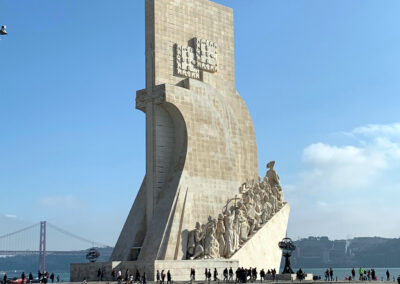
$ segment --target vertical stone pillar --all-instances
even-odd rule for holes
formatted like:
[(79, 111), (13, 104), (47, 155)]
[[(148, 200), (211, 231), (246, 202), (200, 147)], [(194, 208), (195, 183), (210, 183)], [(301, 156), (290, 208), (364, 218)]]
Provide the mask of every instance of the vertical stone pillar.
[(155, 106), (153, 102), (149, 101), (146, 105), (145, 112), (146, 110), (146, 213), (146, 228), (149, 228), (150, 224), (152, 220), (154, 207), (154, 193), (155, 169), (155, 134)]

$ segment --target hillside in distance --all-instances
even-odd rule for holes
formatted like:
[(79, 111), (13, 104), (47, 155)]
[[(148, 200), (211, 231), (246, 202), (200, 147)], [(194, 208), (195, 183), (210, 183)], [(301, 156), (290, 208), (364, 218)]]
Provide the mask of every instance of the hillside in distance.
[(328, 267), (400, 267), (400, 238), (363, 237), (359, 237), (347, 240), (331, 240), (327, 237), (309, 237), (295, 241), (296, 249), (293, 254), (291, 260), (294, 267), (315, 268)]

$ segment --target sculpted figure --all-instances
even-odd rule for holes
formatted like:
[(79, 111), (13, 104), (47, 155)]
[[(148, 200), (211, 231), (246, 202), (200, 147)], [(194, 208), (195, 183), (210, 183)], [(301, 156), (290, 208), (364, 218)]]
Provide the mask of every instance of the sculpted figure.
[(280, 196), (279, 192), (279, 188), (275, 186), (276, 187), (272, 187), (272, 195), (274, 199), (275, 205), (275, 212), (279, 210), (282, 205), (282, 201), (278, 199), (280, 198)]
[(225, 236), (225, 230), (224, 219), (222, 214), (219, 214), (218, 219), (216, 232), (217, 238), (217, 240), (219, 244), (219, 252), (220, 256), (222, 256), (224, 255), (225, 245), (224, 234)]
[(234, 243), (233, 223), (234, 215), (230, 212), (232, 211), (228, 210), (224, 218), (225, 232), (225, 248), (224, 255), (227, 259), (228, 258), (234, 253), (233, 241)]
[(259, 226), (263, 223), (262, 220), (261, 216), (262, 212), (262, 206), (260, 198), (258, 194), (255, 194), (254, 199), (254, 203), (253, 207), (255, 211), (255, 218), (257, 222), (257, 225), (255, 229), (257, 230), (262, 226)]
[(237, 209), (236, 208), (235, 212), (233, 224), (233, 244), (233, 251), (235, 251), (239, 249), (239, 243), (240, 231), (239, 214), (239, 210)]
[(259, 223), (260, 218), (261, 220), (261, 213), (258, 213), (255, 208), (255, 204), (253, 202), (249, 202), (251, 203), (246, 204), (247, 212), (246, 211), (247, 215), (248, 222), (250, 226), (249, 233), (249, 235), (253, 234), (254, 232), (260, 228)]
[(214, 223), (212, 219), (206, 226), (206, 229), (204, 243), (204, 256), (207, 258), (218, 258), (219, 256), (219, 246), (217, 241), (215, 237), (215, 221)]
[(196, 222), (196, 227), (194, 231), (194, 237), (195, 247), (194, 252), (192, 258), (193, 259), (202, 257), (204, 254), (203, 240), (204, 234), (201, 229), (200, 223), (198, 222)]
[(247, 241), (249, 233), (250, 226), (249, 225), (246, 218), (243, 215), (242, 210), (239, 210), (239, 217), (238, 217), (240, 224), (240, 234), (239, 241), (240, 245)]
[(211, 258), (219, 258), (221, 256), (219, 250), (219, 245), (218, 241), (215, 236), (215, 224), (213, 227), (213, 236), (211, 244), (211, 255), (210, 253)]
[(187, 253), (187, 257), (188, 259), (193, 257), (195, 250), (195, 245), (196, 247), (195, 240), (195, 230), (193, 230), (189, 232), (188, 236)]
[(253, 182), (255, 181), (251, 181), (247, 180), (246, 182), (241, 185), (239, 189), (239, 193), (244, 193), (251, 189), (253, 185)]
[(269, 168), (269, 169), (266, 174), (266, 175), (268, 178), (269, 183), (272, 189), (276, 188), (275, 189), (276, 193), (276, 197), (279, 202), (280, 205), (282, 205), (283, 201), (283, 193), (282, 188), (280, 184), (280, 180), (279, 177), (273, 167), (274, 167), (275, 161), (272, 161), (267, 164), (267, 168)]
[(266, 187), (267, 193), (268, 202), (271, 204), (272, 208), (271, 214), (274, 214), (277, 210), (277, 199), (273, 192), (272, 188), (271, 188), (268, 183), (267, 189)]
[(262, 223), (266, 223), (269, 219), (271, 217), (272, 211), (272, 206), (268, 200), (266, 200), (265, 199), (267, 199), (267, 196), (266, 196), (264, 200), (262, 211), (261, 220), (262, 218)]
[(271, 187), (278, 186), (280, 187), (280, 181), (279, 177), (274, 169), (275, 161), (271, 161), (267, 164), (267, 168), (269, 169), (266, 173), (266, 175), (268, 179), (268, 181)]

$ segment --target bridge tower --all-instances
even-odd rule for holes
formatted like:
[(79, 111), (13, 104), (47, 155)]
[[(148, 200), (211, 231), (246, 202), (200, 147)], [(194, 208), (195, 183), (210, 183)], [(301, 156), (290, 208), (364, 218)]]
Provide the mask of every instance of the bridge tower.
[(40, 240), (39, 259), (39, 271), (41, 271), (42, 272), (46, 270), (46, 221), (41, 221), (40, 224)]

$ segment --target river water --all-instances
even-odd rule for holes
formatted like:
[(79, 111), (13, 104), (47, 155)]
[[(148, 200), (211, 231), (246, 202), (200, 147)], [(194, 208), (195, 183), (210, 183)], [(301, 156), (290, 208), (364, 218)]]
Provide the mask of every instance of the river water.
[[(400, 268), (385, 268), (367, 267), (363, 267), (364, 271), (365, 270), (375, 269), (376, 275), (378, 280), (385, 280), (386, 282), (386, 270), (389, 270), (390, 274), (391, 281), (393, 281), (393, 277), (397, 278), (400, 274)], [(351, 272), (352, 268), (332, 268), (334, 273), (334, 280), (338, 279), (339, 280), (343, 280), (347, 277), (351, 276)], [(324, 280), (324, 274), (327, 268), (330, 268), (328, 267), (324, 268), (302, 268), (302, 270), (306, 273), (312, 273), (313, 275), (317, 275), (321, 276), (321, 279)], [(354, 268), (356, 272), (356, 279), (358, 280), (359, 275), (358, 274), (359, 267), (354, 267)], [(294, 269), (295, 272), (298, 269)]]

